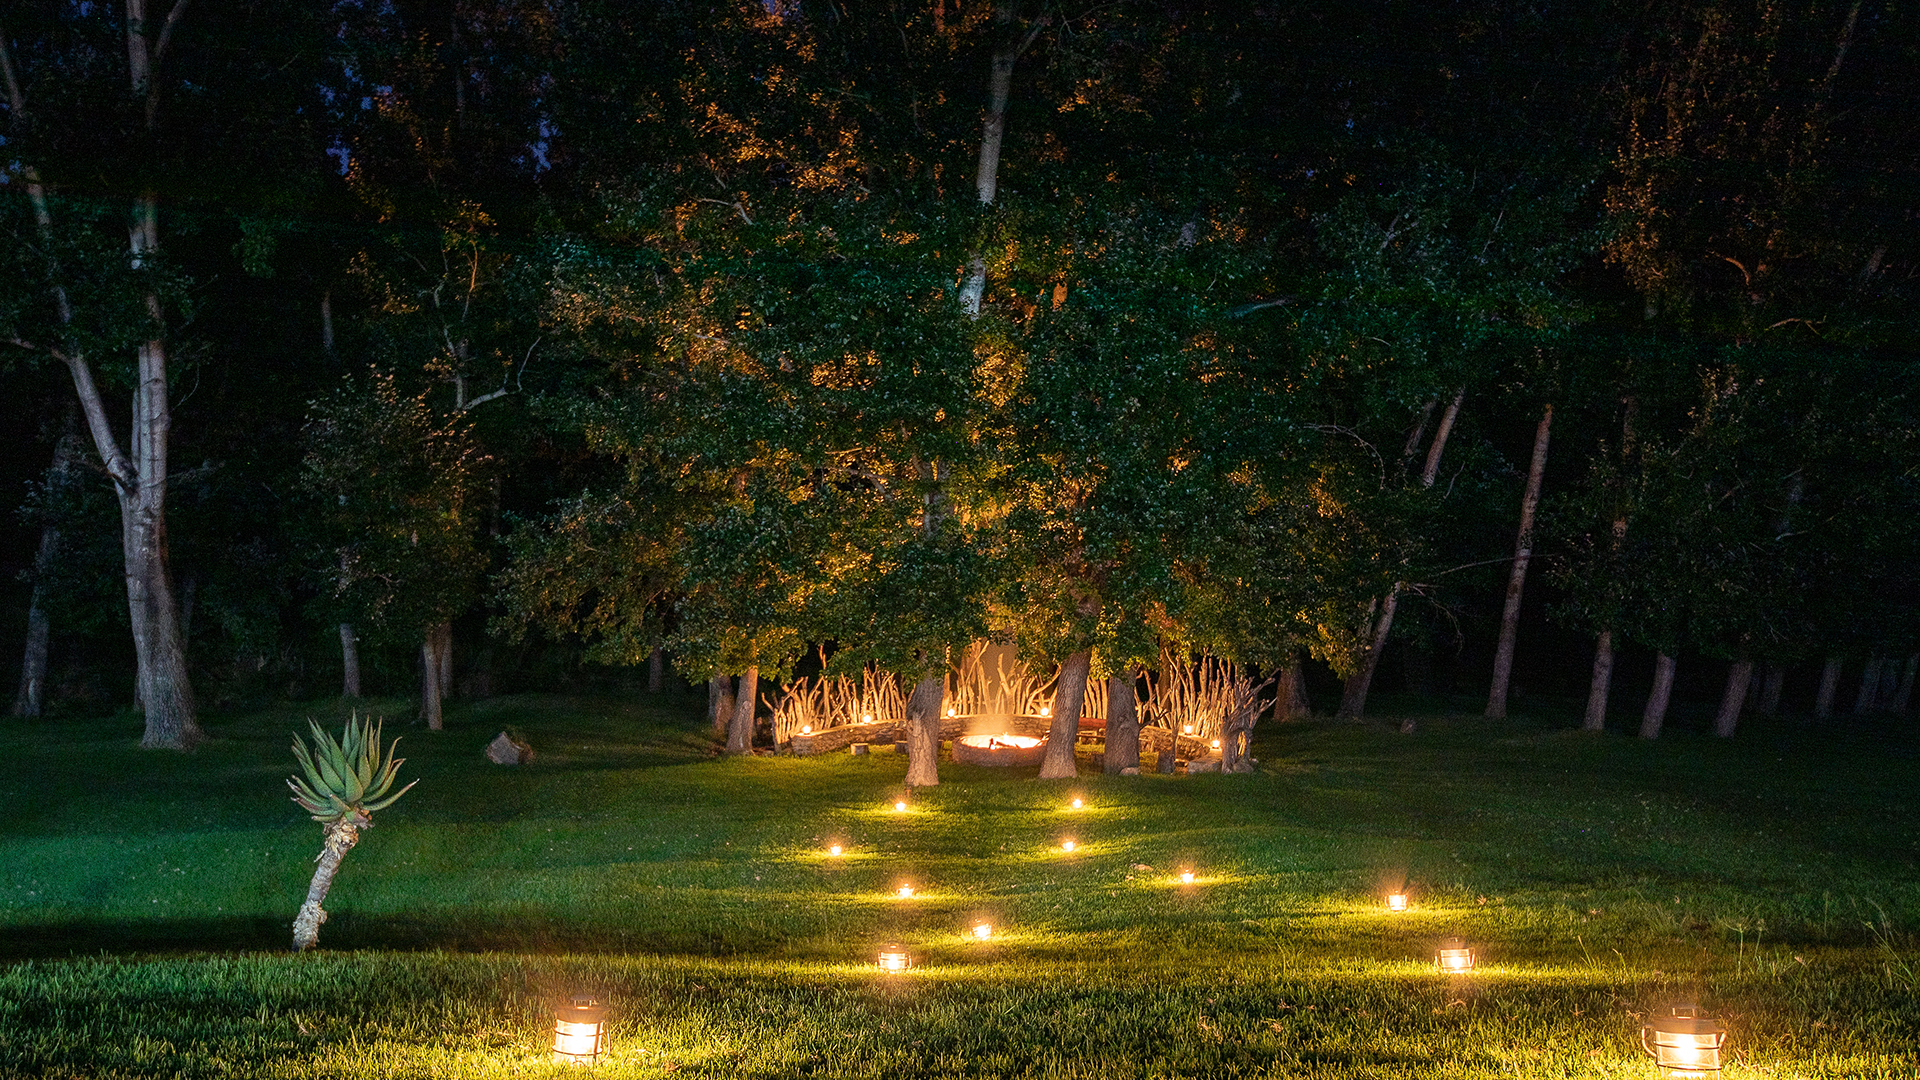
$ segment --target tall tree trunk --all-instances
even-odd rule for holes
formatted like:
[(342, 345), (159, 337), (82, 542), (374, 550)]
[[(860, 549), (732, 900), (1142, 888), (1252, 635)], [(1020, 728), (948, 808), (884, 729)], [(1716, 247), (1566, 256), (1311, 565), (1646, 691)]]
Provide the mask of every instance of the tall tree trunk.
[(939, 782), (938, 762), (945, 684), (944, 676), (930, 676), (917, 681), (907, 700), (906, 740), (909, 758), (905, 784), (910, 787), (936, 786)]
[(1103, 772), (1112, 776), (1128, 768), (1138, 769), (1140, 763), (1139, 750), (1139, 734), (1140, 730), (1134, 675), (1129, 672), (1112, 674), (1108, 680), (1108, 714), (1106, 719), (1103, 761)]
[[(1022, 47), (997, 50), (992, 58), (987, 109), (983, 125), (976, 179), (976, 189), (981, 205), (993, 205), (997, 195), (997, 171), (1005, 132), (1006, 114), (1014, 68)], [(970, 317), (979, 315), (986, 285), (986, 263), (984, 253), (975, 253), (969, 260), (968, 277), (960, 293), (963, 308)]]
[(1533, 522), (1539, 499), (1548, 449), (1554, 407), (1548, 403), (1537, 426), (1531, 461), (1522, 504), (1515, 554), (1508, 582), (1488, 701), (1485, 712), (1486, 718), (1501, 719), (1507, 715), (1507, 702), (1523, 591), (1533, 540)]
[(1879, 684), (1879, 673), (1884, 659), (1877, 651), (1870, 654), (1861, 678), (1853, 708), (1854, 714), (1862, 714), (1872, 711), (1876, 705), (1875, 698)]
[(1610, 628), (1597, 634), (1595, 655), (1590, 682), (1590, 690), (1582, 729), (1591, 732), (1604, 732), (1614, 663), (1613, 636)]
[(451, 622), (442, 622), (432, 629), (432, 638), (435, 654), (435, 670), (440, 697), (444, 699), (451, 697), (453, 688), (453, 644)]
[[(45, 608), (46, 588), (42, 581), (52, 571), (61, 541), (61, 532), (57, 522), (50, 518), (43, 522), (40, 540), (34, 563), (34, 582), (29, 603), (28, 624), (19, 685), (12, 709), (13, 716), (41, 717), (45, 709), (45, 689), (50, 643), (50, 620)], [(78, 442), (77, 427), (73, 413), (69, 410), (65, 430), (56, 442), (52, 461), (47, 476), (48, 495), (64, 493), (72, 482), (72, 470)]]
[(1876, 709), (1884, 711), (1890, 710), (1897, 695), (1900, 683), (1902, 666), (1896, 657), (1888, 656), (1883, 658), (1875, 704)]
[(1656, 655), (1652, 688), (1645, 706), (1638, 736), (1644, 739), (1656, 739), (1660, 735), (1669, 704), (1675, 669), (1675, 659), (1662, 651)]
[(1429, 489), (1433, 487), (1439, 471), (1443, 453), (1463, 402), (1465, 390), (1463, 386), (1456, 394), (1443, 413), (1442, 417), (1427, 456), (1422, 473), (1422, 486)]
[(1909, 711), (1916, 672), (1920, 667), (1920, 654), (1913, 654), (1908, 657), (1896, 692), (1888, 708), (1897, 715), (1904, 715)]
[(709, 722), (715, 736), (724, 736), (731, 719), (733, 708), (733, 678), (727, 675), (717, 674), (709, 679)]
[(1357, 722), (1362, 719), (1371, 681), (1385, 647), (1395, 614), (1399, 589), (1397, 584), (1382, 601), (1377, 618), (1370, 628), (1368, 645), (1363, 651), (1354, 673), (1344, 683), (1342, 698), (1336, 718)]
[(1715, 721), (1715, 733), (1718, 738), (1729, 738), (1734, 734), (1751, 685), (1754, 664), (1751, 659), (1739, 658), (1731, 662), (1722, 700)]
[(1824, 664), (1814, 706), (1814, 716), (1819, 719), (1829, 719), (1832, 715), (1839, 682), (1842, 671), (1843, 659), (1838, 656), (1829, 656)]
[(1769, 663), (1766, 667), (1759, 700), (1756, 704), (1757, 711), (1762, 715), (1772, 716), (1778, 713), (1784, 688), (1785, 667), (1781, 665)]
[(332, 882), (345, 855), (357, 842), (358, 827), (353, 818), (324, 825), (325, 841), (312, 878), (307, 896), (299, 910), (293, 925), (293, 946), (296, 951), (304, 951), (317, 945), (319, 927), (328, 917), (321, 905), (330, 890)]
[(1289, 658), (1279, 672), (1274, 703), (1274, 720), (1281, 722), (1309, 716), (1311, 712), (1305, 689), (1303, 667), (1298, 650), (1293, 650)]
[(357, 645), (357, 638), (351, 624), (342, 621), (338, 625), (343, 661), (343, 683), (342, 696), (349, 699), (359, 699), (362, 695), (360, 666)]
[(1039, 775), (1041, 779), (1071, 778), (1078, 775), (1075, 751), (1079, 722), (1083, 706), (1091, 657), (1090, 650), (1082, 648), (1071, 653), (1061, 667), (1054, 699), (1049, 737)]
[(438, 658), (435, 637), (435, 628), (429, 628), (423, 638), (421, 649), (421, 697), (420, 716), (430, 730), (438, 731), (443, 730), (441, 681), (438, 670)]
[(739, 677), (739, 685), (727, 731), (726, 752), (730, 754), (746, 754), (752, 750), (757, 699), (758, 666), (748, 666)]
[(650, 654), (648, 664), (648, 693), (653, 694), (660, 694), (664, 687), (665, 665), (664, 650), (662, 646), (656, 644)]

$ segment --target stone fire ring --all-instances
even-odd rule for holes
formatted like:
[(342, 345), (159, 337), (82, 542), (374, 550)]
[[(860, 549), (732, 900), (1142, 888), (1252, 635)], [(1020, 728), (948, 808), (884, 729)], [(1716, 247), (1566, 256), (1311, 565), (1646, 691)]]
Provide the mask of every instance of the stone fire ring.
[(993, 767), (1020, 766), (1039, 766), (1045, 752), (1047, 739), (1007, 734), (994, 735), (972, 735), (955, 738), (953, 745), (953, 758), (956, 762)]

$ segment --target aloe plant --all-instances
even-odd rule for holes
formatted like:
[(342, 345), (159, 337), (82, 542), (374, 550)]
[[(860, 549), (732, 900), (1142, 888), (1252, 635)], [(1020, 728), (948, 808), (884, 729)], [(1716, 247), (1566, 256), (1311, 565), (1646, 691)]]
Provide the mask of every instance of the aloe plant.
[(355, 713), (346, 724), (338, 741), (310, 720), (310, 747), (296, 737), (292, 747), (303, 774), (288, 778), (294, 801), (322, 825), (325, 839), (307, 895), (293, 925), (295, 950), (303, 951), (316, 945), (320, 926), (328, 917), (321, 907), (345, 854), (357, 843), (359, 829), (371, 827), (371, 814), (390, 806), (418, 781), (389, 794), (403, 760), (392, 757), (398, 739), (382, 754), (380, 725), (370, 718), (363, 722)]

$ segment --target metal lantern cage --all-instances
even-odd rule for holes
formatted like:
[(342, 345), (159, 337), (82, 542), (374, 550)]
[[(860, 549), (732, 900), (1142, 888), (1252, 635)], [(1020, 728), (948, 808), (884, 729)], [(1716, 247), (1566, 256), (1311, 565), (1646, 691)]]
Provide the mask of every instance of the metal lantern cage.
[(1442, 943), (1436, 954), (1436, 962), (1441, 971), (1452, 974), (1466, 973), (1474, 968), (1476, 961), (1475, 951), (1466, 945), (1464, 941), (1458, 938), (1452, 938)]
[(1728, 1033), (1726, 1026), (1718, 1020), (1700, 1015), (1698, 1007), (1689, 1003), (1674, 1007), (1670, 1016), (1656, 1017), (1643, 1027), (1641, 1033), (1643, 1049), (1655, 1060), (1660, 1080), (1713, 1080), (1721, 1076), (1722, 1056)]
[(898, 973), (907, 971), (911, 965), (911, 957), (905, 947), (897, 943), (888, 943), (880, 947), (877, 958), (877, 964), (883, 972)]
[(553, 1055), (555, 1062), (588, 1065), (597, 1064), (608, 1050), (607, 1021), (608, 1009), (591, 996), (574, 996), (568, 1004), (557, 1007), (554, 1012)]

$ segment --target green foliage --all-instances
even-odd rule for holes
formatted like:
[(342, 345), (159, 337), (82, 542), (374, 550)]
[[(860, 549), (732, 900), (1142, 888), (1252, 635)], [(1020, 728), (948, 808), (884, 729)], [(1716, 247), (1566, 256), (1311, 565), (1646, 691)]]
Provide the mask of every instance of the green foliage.
[(287, 784), (294, 793), (293, 800), (315, 820), (327, 824), (348, 820), (363, 827), (373, 814), (391, 805), (415, 785), (418, 779), (388, 795), (404, 760), (393, 757), (398, 740), (381, 753), (381, 725), (370, 717), (363, 721), (356, 714), (348, 719), (337, 741), (314, 721), (309, 721), (310, 737), (305, 744), (297, 736), (291, 746), (304, 774), (288, 778)]

